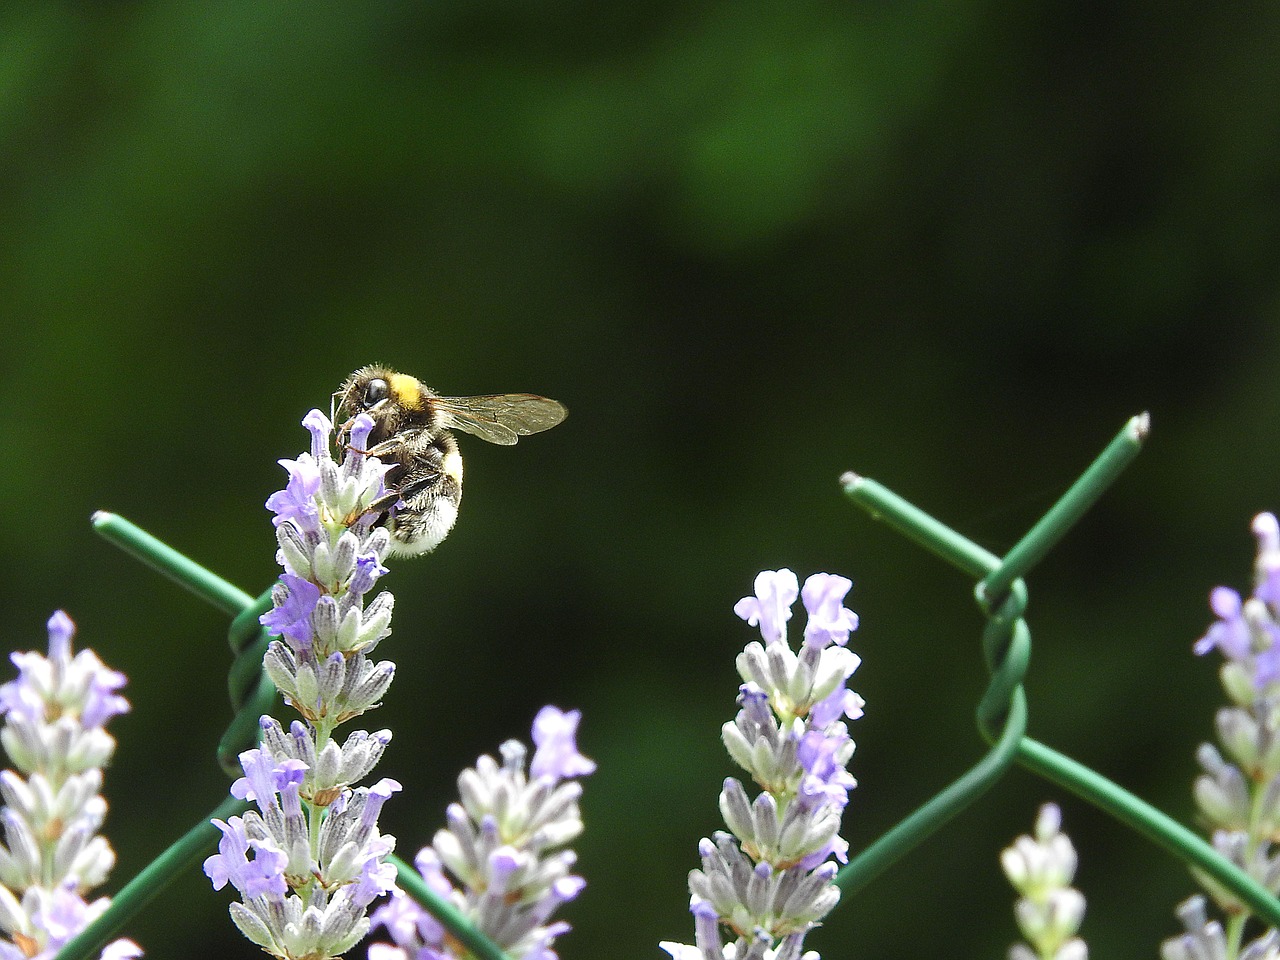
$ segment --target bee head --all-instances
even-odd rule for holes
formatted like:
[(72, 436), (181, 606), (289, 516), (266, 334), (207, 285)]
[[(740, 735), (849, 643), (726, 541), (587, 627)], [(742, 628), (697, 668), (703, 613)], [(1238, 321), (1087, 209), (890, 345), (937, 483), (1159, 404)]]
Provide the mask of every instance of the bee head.
[(371, 439), (374, 443), (397, 433), (411, 424), (427, 425), (434, 414), (429, 399), (434, 395), (416, 378), (395, 371), (388, 367), (376, 364), (363, 367), (351, 374), (334, 395), (337, 416), (348, 420), (361, 413), (368, 414), (376, 423)]

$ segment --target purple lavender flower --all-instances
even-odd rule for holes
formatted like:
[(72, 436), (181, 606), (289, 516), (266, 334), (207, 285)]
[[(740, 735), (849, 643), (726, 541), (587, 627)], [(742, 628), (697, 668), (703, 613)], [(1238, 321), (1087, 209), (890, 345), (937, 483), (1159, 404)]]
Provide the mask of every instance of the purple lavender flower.
[(588, 775), (596, 769), (595, 763), (578, 752), (575, 739), (577, 727), (581, 717), (580, 710), (564, 711), (549, 705), (542, 708), (536, 716), (533, 724), (532, 738), (536, 748), (530, 764), (530, 776), (535, 777), (547, 777), (554, 781)]
[(1251, 654), (1251, 639), (1249, 627), (1243, 616), (1243, 603), (1239, 593), (1229, 587), (1217, 587), (1210, 593), (1210, 607), (1218, 619), (1194, 646), (1194, 652), (1200, 656), (1216, 648), (1232, 660), (1243, 660)]
[(216, 819), (211, 822), (223, 833), (218, 853), (206, 859), (204, 869), (216, 891), (229, 882), (248, 899), (267, 895), (282, 899), (289, 889), (283, 874), (289, 857), (268, 839), (250, 839), (244, 819), (239, 817), (232, 817), (226, 822)]
[(847, 804), (849, 791), (856, 786), (856, 781), (844, 767), (853, 748), (853, 741), (843, 732), (828, 733), (824, 728), (806, 730), (801, 736), (797, 751), (797, 758), (805, 772), (797, 799), (804, 806), (815, 807), (827, 804), (842, 808)]
[[(538, 747), (528, 776), (525, 772), (526, 747), (514, 739), (501, 745), (502, 764), (487, 755), (459, 776), (460, 803), (451, 804), (447, 812), (448, 828), (437, 833), (431, 846), (421, 849), (414, 862), (430, 888), (447, 899), (514, 960), (557, 960), (552, 943), (570, 929), (567, 923), (550, 919), (560, 906), (578, 896), (586, 882), (569, 872), (576, 856), (564, 846), (583, 831), (577, 803), (582, 787), (569, 779), (589, 774), (596, 765), (577, 751), (574, 736), (580, 713), (548, 706), (539, 711), (532, 735)], [(384, 927), (395, 944), (376, 943), (369, 948), (369, 960), (449, 960), (466, 956), (435, 920), (403, 893), (396, 891), (388, 903), (374, 911), (373, 923)]]
[[(1202, 743), (1196, 752), (1202, 771), (1193, 786), (1195, 800), (1216, 851), (1273, 893), (1280, 891), (1280, 860), (1275, 847), (1275, 826), (1280, 820), (1280, 718), (1275, 709), (1280, 680), (1280, 604), (1276, 603), (1280, 570), (1280, 526), (1272, 514), (1260, 514), (1252, 521), (1257, 541), (1253, 594), (1245, 599), (1228, 586), (1213, 589), (1209, 605), (1218, 619), (1193, 646), (1198, 655), (1216, 648), (1225, 656), (1219, 674), (1228, 702), (1214, 717), (1220, 744)], [(1207, 918), (1204, 898), (1194, 896), (1177, 910), (1188, 933), (1165, 942), (1161, 951), (1166, 960), (1189, 960), (1194, 957), (1223, 955), (1223, 928)], [(1240, 932), (1250, 917), (1250, 909), (1220, 884), (1198, 870), (1191, 871), (1201, 886), (1231, 920), (1233, 948), (1241, 957), (1280, 957), (1280, 939), (1270, 930), (1240, 952)]]
[(777, 571), (764, 571), (757, 575), (754, 585), (755, 593), (738, 601), (734, 607), (735, 614), (752, 626), (759, 626), (762, 636), (766, 642), (772, 642), (784, 637), (786, 623), (790, 620), (792, 607), (798, 595), (799, 587), (796, 575), (789, 569), (784, 568)]
[[(102, 725), (130, 708), (128, 702), (116, 692), (126, 683), (123, 674), (107, 669), (90, 649), (72, 655), (73, 622), (60, 610), (48, 621), (48, 656), (32, 652), (11, 654), (19, 678), (0, 686), (0, 710), (5, 720), (0, 739), (16, 769), (0, 772), (0, 791), (6, 803), (0, 813), (6, 843), (0, 846), (0, 928), (9, 939), (0, 941), (0, 958), (51, 957), (109, 907), (108, 898), (87, 902), (82, 896), (105, 881), (116, 857), (105, 839), (97, 834), (107, 807), (100, 793), (103, 767), (109, 762), (116, 743)], [(141, 950), (132, 941), (121, 939), (109, 944), (100, 955), (107, 960), (141, 956)]]
[[(302, 422), (311, 434), (311, 450), (292, 461), (281, 461), (290, 472), (289, 487), (267, 500), (275, 515), (279, 560), (284, 570), (273, 592), (273, 608), (261, 617), (263, 625), (283, 638), (289, 649), (272, 649), (264, 663), (272, 680), (289, 701), (311, 710), (328, 658), (338, 652), (348, 663), (342, 689), (351, 690), (350, 678), (379, 672), (365, 667), (364, 659), (389, 632), (394, 597), (383, 591), (366, 607), (363, 598), (388, 571), (383, 562), (391, 542), (385, 529), (373, 526), (377, 517), (366, 509), (385, 492), (384, 478), (389, 468), (354, 445), (337, 464), (329, 453), (332, 426), (322, 412), (313, 409)], [(353, 427), (352, 441), (367, 437), (373, 421), (362, 415)], [(339, 714), (354, 716), (351, 703), (333, 703)]]
[(277, 526), (286, 521), (295, 523), (302, 529), (314, 529), (318, 526), (319, 516), (315, 497), (319, 490), (321, 481), (320, 472), (315, 458), (305, 456), (296, 460), (283, 459), (278, 461), (290, 475), (285, 489), (270, 496), (265, 504), (274, 514), (273, 523)]
[(818, 572), (806, 579), (801, 595), (808, 617), (804, 635), (806, 644), (815, 645), (821, 648), (833, 643), (842, 646), (847, 643), (850, 632), (858, 627), (858, 617), (854, 612), (843, 606), (843, 600), (852, 586), (852, 581), (845, 577)]
[(1175, 912), (1185, 928), (1185, 934), (1164, 941), (1161, 948), (1161, 960), (1215, 960), (1229, 956), (1236, 956), (1246, 960), (1273, 960), (1280, 955), (1280, 934), (1274, 929), (1265, 930), (1246, 946), (1235, 942), (1231, 953), (1228, 952), (1228, 939), (1221, 923), (1208, 917), (1204, 897), (1196, 895), (1181, 903)]
[(1254, 593), (1245, 601), (1238, 592), (1228, 587), (1217, 587), (1210, 593), (1210, 607), (1218, 619), (1194, 645), (1194, 652), (1203, 655), (1216, 648), (1233, 664), (1230, 671), (1240, 677), (1247, 676), (1256, 686), (1265, 687), (1280, 679), (1280, 544), (1280, 525), (1273, 514), (1263, 512), (1254, 519), (1253, 528), (1258, 544), (1254, 573)]
[(314, 629), (311, 618), (321, 595), (321, 589), (315, 584), (299, 576), (284, 573), (273, 590), (274, 607), (260, 618), (262, 625), (271, 631), (288, 639), (297, 651), (309, 649)]
[(1255, 596), (1272, 606), (1280, 605), (1280, 523), (1272, 513), (1261, 513), (1254, 520), (1252, 528), (1258, 543), (1258, 553), (1255, 565)]
[[(301, 801), (299, 761), (291, 759), (278, 763), (265, 750), (252, 750), (240, 755), (246, 775), (232, 788), (235, 795), (253, 799), (258, 807), (241, 816), (213, 822), (223, 834), (218, 853), (205, 860), (204, 869), (216, 890), (229, 883), (242, 895), (243, 903), (231, 903), (231, 916), (244, 935), (273, 956), (295, 959), (341, 956), (366, 935), (370, 922), (364, 913), (371, 902), (394, 889), (395, 871), (384, 859), (394, 850), (394, 838), (379, 833), (375, 822), (385, 800), (401, 786), (386, 778), (371, 786), (342, 791), (324, 809)], [(310, 823), (323, 817), (313, 842)]]
[[(756, 578), (756, 594), (739, 601), (733, 612), (753, 626), (759, 625), (764, 642), (751, 641), (736, 660), (742, 683), (737, 717), (721, 729), (727, 751), (765, 790), (752, 801), (738, 779), (726, 779), (719, 806), (731, 833), (719, 832), (700, 842), (701, 868), (690, 873), (691, 909), (695, 923), (695, 946), (666, 941), (660, 944), (675, 960), (819, 960), (815, 952), (802, 953), (804, 937), (834, 906), (840, 895), (832, 883), (837, 867), (828, 858), (846, 859), (848, 844), (838, 833), (849, 790), (857, 784), (845, 769), (855, 747), (842, 720), (861, 716), (863, 700), (845, 685), (860, 659), (844, 646), (858, 621), (856, 614), (842, 605), (852, 581), (828, 574), (811, 575), (800, 592), (794, 572), (765, 571)], [(802, 596), (809, 617), (799, 654), (787, 644), (785, 627), (797, 596)], [(722, 942), (726, 930), (732, 942)]]
[(218, 852), (203, 865), (216, 890), (230, 883), (243, 898), (228, 909), (240, 932), (268, 953), (289, 960), (319, 960), (344, 954), (368, 932), (367, 906), (394, 888), (395, 870), (385, 861), (394, 849), (394, 838), (379, 833), (376, 823), (383, 804), (401, 785), (387, 778), (365, 788), (353, 785), (370, 772), (390, 740), (390, 732), (353, 732), (340, 747), (332, 734), (341, 723), (377, 706), (393, 678), (395, 664), (367, 657), (388, 634), (394, 597), (384, 590), (366, 606), (364, 597), (384, 574), (389, 537), (368, 508), (385, 493), (386, 465), (362, 452), (373, 422), (367, 417), (356, 418), (341, 463), (330, 454), (332, 426), (322, 412), (313, 409), (302, 422), (311, 435), (310, 451), (281, 463), (290, 475), (286, 488), (269, 498), (283, 572), (273, 591), (273, 608), (260, 618), (263, 625), (281, 638), (270, 643), (263, 665), (270, 679), (302, 717), (286, 731), (271, 717), (263, 716), (261, 747), (239, 755), (244, 776), (233, 783), (231, 794), (257, 804), (242, 817), (214, 822), (223, 835)]

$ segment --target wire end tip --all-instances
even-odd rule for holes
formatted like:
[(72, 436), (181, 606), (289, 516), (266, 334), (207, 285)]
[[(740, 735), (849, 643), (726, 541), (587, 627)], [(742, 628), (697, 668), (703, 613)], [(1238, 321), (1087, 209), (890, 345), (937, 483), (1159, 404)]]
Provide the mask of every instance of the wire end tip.
[(1151, 427), (1151, 417), (1149, 411), (1144, 411), (1131, 419), (1128, 425), (1134, 439), (1140, 443), (1146, 440), (1149, 435)]
[(839, 481), (842, 487), (847, 491), (851, 490), (859, 484), (863, 479), (860, 475), (853, 471), (847, 471), (840, 476)]
[(110, 512), (102, 510), (96, 510), (91, 515), (91, 523), (95, 529), (99, 529), (109, 524), (114, 520), (116, 515)]

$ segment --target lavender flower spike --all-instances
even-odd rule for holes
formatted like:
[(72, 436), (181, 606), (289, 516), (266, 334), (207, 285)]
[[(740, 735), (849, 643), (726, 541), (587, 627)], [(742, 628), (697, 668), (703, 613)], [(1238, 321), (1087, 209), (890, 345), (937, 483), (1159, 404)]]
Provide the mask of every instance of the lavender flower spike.
[(1035, 836), (1021, 835), (1001, 855), (1002, 867), (1011, 884), (1021, 896), (1015, 905), (1015, 916), (1027, 943), (1014, 944), (1009, 953), (1010, 960), (1087, 960), (1087, 945), (1076, 934), (1083, 919), (1085, 908), (1084, 896), (1071, 886), (1077, 863), (1077, 855), (1069, 837), (1061, 831), (1061, 812), (1055, 804), (1044, 804), (1035, 823)]
[[(852, 581), (828, 574), (813, 574), (801, 589), (793, 572), (785, 570), (762, 572), (756, 579), (756, 594), (739, 601), (733, 612), (760, 630), (764, 643), (752, 640), (736, 660), (742, 682), (737, 718), (723, 727), (721, 735), (730, 754), (764, 790), (753, 801), (740, 781), (727, 778), (720, 797), (720, 811), (732, 833), (720, 832), (700, 842), (701, 867), (688, 876), (696, 944), (660, 943), (674, 960), (819, 960), (818, 953), (802, 950), (805, 937), (837, 903), (840, 894), (832, 882), (837, 867), (829, 858), (845, 861), (848, 845), (839, 835), (842, 814), (855, 782), (845, 768), (855, 748), (843, 720), (860, 717), (864, 701), (845, 685), (860, 659), (845, 647), (858, 617), (842, 605)], [(799, 595), (809, 616), (799, 653), (787, 643), (786, 625)]]
[[(564, 846), (583, 831), (578, 806), (581, 786), (570, 779), (591, 773), (596, 765), (577, 751), (574, 735), (580, 714), (545, 706), (534, 721), (533, 738), (538, 747), (526, 776), (526, 746), (513, 739), (501, 745), (502, 763), (484, 755), (458, 778), (460, 801), (447, 810), (448, 828), (437, 833), (431, 846), (421, 849), (414, 863), (432, 890), (451, 901), (470, 921), (515, 960), (557, 960), (552, 943), (571, 928), (566, 922), (550, 920), (556, 908), (578, 896), (586, 881), (570, 873), (576, 856)], [(369, 948), (369, 960), (449, 960), (469, 956), (428, 913), (397, 889), (389, 903), (375, 911), (372, 922), (385, 928), (395, 944), (377, 943)]]
[[(100, 793), (102, 770), (114, 752), (115, 742), (102, 726), (130, 706), (117, 692), (125, 682), (123, 674), (107, 669), (90, 649), (72, 655), (73, 622), (60, 610), (48, 621), (48, 657), (32, 652), (10, 654), (19, 678), (0, 686), (0, 710), (5, 720), (0, 739), (16, 770), (0, 772), (0, 790), (5, 842), (0, 848), (0, 929), (8, 939), (0, 941), (0, 958), (50, 958), (109, 907), (107, 897), (89, 903), (82, 895), (104, 882), (116, 858), (105, 838), (97, 834), (107, 810)], [(102, 960), (118, 960), (141, 956), (142, 950), (130, 940), (120, 939), (103, 948)]]
[(1217, 647), (1228, 660), (1230, 665), (1224, 668), (1223, 682), (1230, 685), (1229, 692), (1237, 703), (1248, 703), (1253, 697), (1246, 690), (1248, 683), (1261, 689), (1280, 680), (1280, 526), (1272, 513), (1261, 513), (1254, 519), (1253, 528), (1258, 544), (1254, 573), (1254, 593), (1246, 600), (1230, 587), (1217, 587), (1210, 593), (1210, 608), (1218, 619), (1195, 644), (1194, 651), (1202, 655)]
[[(1280, 892), (1280, 859), (1275, 846), (1276, 824), (1280, 821), (1280, 717), (1275, 708), (1280, 687), (1280, 525), (1272, 513), (1255, 516), (1252, 527), (1257, 543), (1252, 592), (1246, 599), (1229, 587), (1216, 587), (1210, 594), (1210, 608), (1218, 619), (1192, 649), (1200, 655), (1217, 648), (1225, 658), (1218, 673), (1229, 704), (1217, 710), (1215, 721), (1219, 744), (1202, 743), (1196, 753), (1202, 772), (1193, 785), (1194, 798), (1215, 850), (1274, 894)], [(1209, 956), (1225, 956), (1228, 939), (1233, 942), (1231, 957), (1280, 958), (1280, 935), (1269, 929), (1242, 948), (1239, 932), (1252, 914), (1232, 893), (1204, 873), (1193, 869), (1194, 878), (1228, 918), (1232, 933), (1224, 938), (1223, 925), (1209, 918), (1204, 897), (1195, 896), (1184, 902), (1177, 911), (1187, 933), (1164, 943), (1161, 954), (1168, 960), (1188, 960)]]
[(228, 909), (240, 932), (266, 952), (286, 960), (320, 960), (341, 956), (368, 933), (370, 903), (394, 889), (395, 871), (386, 861), (396, 841), (377, 830), (378, 813), (400, 784), (385, 778), (368, 787), (354, 785), (369, 774), (390, 740), (390, 732), (355, 731), (340, 745), (333, 736), (336, 726), (377, 706), (395, 674), (393, 662), (374, 662), (367, 657), (390, 632), (393, 596), (384, 590), (366, 605), (365, 596), (388, 571), (383, 564), (390, 538), (367, 508), (385, 494), (386, 465), (363, 453), (373, 422), (366, 416), (356, 417), (340, 462), (331, 456), (332, 423), (315, 409), (302, 422), (311, 434), (310, 450), (282, 463), (289, 475), (287, 486), (267, 500), (276, 530), (281, 577), (273, 591), (273, 607), (260, 621), (275, 634), (264, 659), (264, 670), (300, 717), (286, 730), (270, 716), (261, 717), (261, 747), (239, 755), (244, 775), (231, 786), (232, 795), (257, 805), (242, 816), (214, 822), (223, 835), (218, 851), (203, 866), (216, 890), (230, 884), (243, 898)]

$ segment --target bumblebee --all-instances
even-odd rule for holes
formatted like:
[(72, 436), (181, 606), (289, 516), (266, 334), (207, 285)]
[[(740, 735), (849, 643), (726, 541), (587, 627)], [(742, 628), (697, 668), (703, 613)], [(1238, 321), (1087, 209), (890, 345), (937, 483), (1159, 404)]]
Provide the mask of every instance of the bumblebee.
[(368, 365), (353, 372), (334, 394), (338, 418), (346, 418), (339, 430), (339, 444), (346, 452), (352, 418), (363, 412), (374, 420), (366, 452), (393, 466), (385, 478), (389, 493), (370, 508), (381, 513), (379, 520), (391, 533), (391, 554), (408, 557), (429, 552), (441, 543), (455, 523), (462, 493), (463, 465), (452, 430), (467, 432), (494, 444), (513, 445), (522, 436), (542, 432), (562, 422), (568, 410), (557, 401), (531, 394), (509, 394), (462, 397), (442, 397), (415, 378), (380, 365)]

